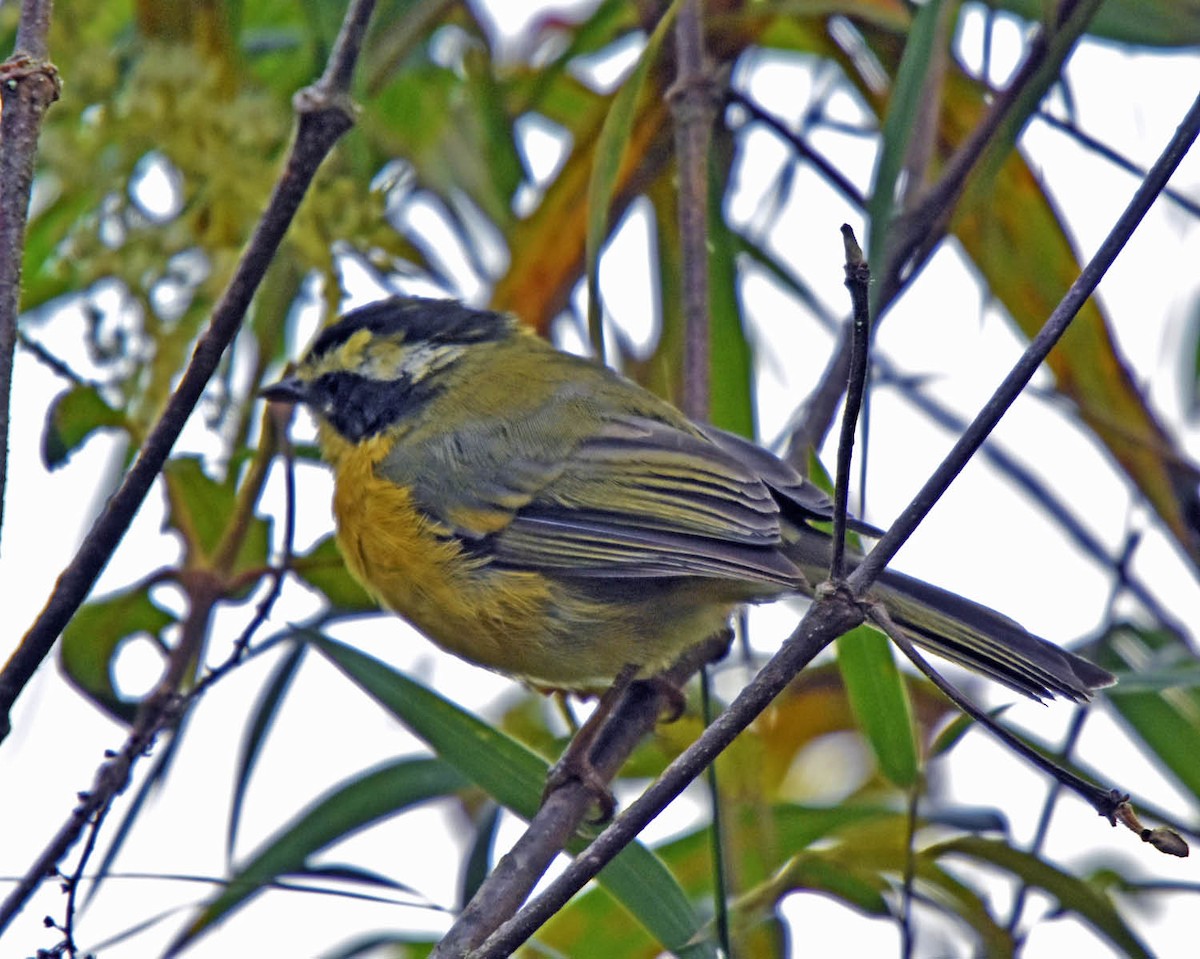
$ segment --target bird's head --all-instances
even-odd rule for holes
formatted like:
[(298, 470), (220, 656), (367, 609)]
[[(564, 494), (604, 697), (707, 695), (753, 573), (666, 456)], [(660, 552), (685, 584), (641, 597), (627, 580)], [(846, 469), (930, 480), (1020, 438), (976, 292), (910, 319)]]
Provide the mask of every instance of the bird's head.
[(470, 350), (514, 337), (519, 327), (513, 317), (464, 306), (456, 301), (397, 296), (354, 310), (321, 331), (293, 374), (262, 390), (261, 395), (272, 401), (304, 404), (343, 439), (355, 443), (376, 436), (420, 409), (451, 382), (457, 362)]

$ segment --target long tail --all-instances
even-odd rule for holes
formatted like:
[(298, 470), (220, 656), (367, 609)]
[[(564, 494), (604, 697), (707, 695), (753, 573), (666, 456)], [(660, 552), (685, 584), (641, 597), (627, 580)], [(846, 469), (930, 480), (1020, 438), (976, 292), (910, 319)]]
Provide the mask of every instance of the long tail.
[[(1092, 691), (1116, 683), (1115, 677), (1106, 670), (1031, 633), (1005, 615), (953, 593), (901, 573), (885, 570), (867, 594), (870, 599), (882, 603), (893, 620), (919, 645), (951, 661), (982, 674), (1039, 701), (1059, 695), (1077, 701), (1090, 700)], [(785, 552), (814, 585), (827, 576), (830, 538), (808, 526), (797, 531)]]
[(1090, 700), (1092, 691), (1116, 683), (1115, 677), (1106, 670), (1031, 633), (1007, 616), (960, 596), (904, 574), (885, 570), (868, 595), (881, 601), (891, 616), (918, 644), (947, 659), (978, 672), (1038, 700), (1061, 695), (1076, 701)]

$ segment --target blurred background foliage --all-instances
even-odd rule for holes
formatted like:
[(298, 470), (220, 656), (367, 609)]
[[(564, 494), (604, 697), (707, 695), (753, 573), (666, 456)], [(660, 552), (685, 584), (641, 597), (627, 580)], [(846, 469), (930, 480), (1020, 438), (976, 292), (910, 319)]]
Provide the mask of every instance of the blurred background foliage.
[[(454, 295), (513, 311), (546, 335), (576, 327), (591, 230), (610, 237), (633, 204), (653, 221), (652, 311), (660, 323), (649, 351), (610, 328), (608, 359), (664, 395), (678, 397), (683, 334), (671, 116), (672, 43), (661, 45), (623, 129), (606, 121), (620, 89), (598, 79), (612, 63), (630, 64), (666, 4), (607, 0), (536, 20), (518, 50), (502, 49), (470, 3), (386, 0), (378, 5), (355, 83), (359, 123), (324, 165), (203, 405), (204, 451), (179, 452), (164, 473), (168, 531), (182, 543), (181, 562), (86, 605), (62, 637), (59, 663), (69, 682), (117, 722), (129, 723), (139, 704), (114, 685), (114, 664), (129, 638), (151, 636), (165, 652), (201, 602), (236, 605), (261, 594), (279, 542), (278, 522), (258, 503), (276, 447), (254, 393), (300, 350), (295, 320), (307, 306), (337, 314), (351, 285)], [(823, 315), (804, 264), (763, 240), (805, 166), (873, 217), (868, 237), (882, 320), (931, 252), (951, 236), (1022, 336), (1035, 333), (1079, 269), (1067, 228), (1013, 140), (1059, 76), (1075, 35), (1159, 50), (1200, 45), (1200, 8), (1193, 0), (1065, 5), (1061, 23), (1033, 0), (990, 4), (1050, 30), (1042, 76), (1004, 124), (980, 134), (995, 92), (954, 54), (953, 36), (969, 5), (872, 0), (805, 2), (712, 0), (705, 20), (715, 74), (731, 93), (716, 125), (711, 166), (712, 419), (753, 436), (755, 360), (741, 289), (751, 266), (794, 299), (797, 312)], [(99, 431), (135, 450), (169, 393), (263, 206), (291, 134), (293, 94), (320, 72), (343, 13), (342, 0), (178, 0), (130, 3), (72, 0), (56, 7), (49, 47), (66, 85), (44, 128), (25, 254), (22, 344), (63, 376), (63, 390), (45, 413), (45, 467), (70, 469), (70, 455)], [(822, 893), (867, 916), (899, 916), (906, 882), (922, 913), (948, 915), (962, 954), (1014, 955), (1026, 928), (988, 894), (984, 873), (1042, 892), (1121, 955), (1154, 954), (1128, 923), (1145, 873), (1111, 857), (1081, 870), (1011, 838), (1000, 812), (958, 809), (939, 801), (938, 766), (952, 756), (966, 726), (929, 685), (895, 670), (885, 643), (862, 637), (840, 643), (840, 664), (808, 669), (717, 764), (736, 955), (787, 955), (789, 938), (779, 907), (794, 892)], [(486, 872), (502, 806), (528, 817), (564, 733), (553, 714), (532, 693), (484, 724), (393, 670), (321, 635), (328, 625), (373, 609), (325, 538), (292, 559), (292, 572), (328, 601), (310, 631), (251, 638), (251, 654), (286, 648), (245, 720), (229, 823), (230, 885), (199, 907), (185, 933), (195, 938), (284, 875), (321, 880), (320, 852), (340, 838), (427, 799), (450, 796), (472, 831), (462, 862), (464, 897)], [(430, 745), (437, 759), (402, 760), (336, 786), (254, 852), (237, 847), (238, 814), (273, 721), (314, 646)], [(1094, 300), (1049, 363), (1063, 405), (1106, 450), (1189, 564), (1200, 562), (1195, 468), (1137, 387)], [(710, 820), (703, 818), (666, 845), (632, 851), (622, 873), (572, 902), (537, 938), (550, 955), (593, 956), (712, 955)], [(1188, 818), (1163, 817), (1193, 837), (1200, 826), (1200, 669), (1172, 614), (1152, 606), (1138, 622), (1111, 623), (1090, 649), (1123, 683), (1100, 698), (1145, 755), (1190, 797)], [(750, 133), (772, 130), (787, 156), (753, 227), (727, 214)], [(789, 117), (775, 117), (755, 102), (745, 75), (767, 56), (821, 78), (820, 93)], [(171, 756), (188, 745), (182, 725), (122, 808), (123, 824), (105, 838), (101, 882), (153, 789), (168, 785)], [(647, 741), (627, 766), (627, 777), (651, 777), (699, 733), (694, 710)], [(833, 803), (800, 771), (806, 751), (833, 740), (843, 746), (845, 787)], [(812, 147), (811, 133), (832, 127), (859, 139), (870, 182), (841, 173)], [(345, 929), (343, 954), (425, 954), (429, 936)], [(958, 188), (927, 204), (967, 142), (981, 135), (981, 149)], [(827, 109), (833, 93), (852, 96), (870, 122), (851, 130)], [(808, 418), (791, 455), (803, 463), (829, 426)], [(338, 876), (372, 892), (398, 891), (389, 878), (349, 869)], [(154, 599), (158, 585), (174, 582), (190, 600), (182, 615)], [(63, 344), (56, 332), (66, 313), (83, 318), (84, 344)], [(17, 10), (0, 7), (0, 42), (11, 45)], [(530, 160), (534, 137), (554, 142), (556, 162)], [(915, 212), (924, 217), (915, 247), (902, 244)], [(1048, 491), (1041, 502), (1061, 522), (1061, 501)], [(1134, 797), (1153, 816), (1154, 797)]]

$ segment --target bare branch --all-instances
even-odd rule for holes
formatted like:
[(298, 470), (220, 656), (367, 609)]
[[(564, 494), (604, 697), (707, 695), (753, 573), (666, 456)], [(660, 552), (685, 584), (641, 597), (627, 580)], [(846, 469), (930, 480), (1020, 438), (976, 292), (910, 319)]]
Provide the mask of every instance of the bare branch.
[(1200, 101), (1198, 97), (1105, 240), (1064, 296), (1041, 330), (965, 432), (909, 505), (848, 579), (847, 584), (856, 596), (861, 596), (912, 533), (994, 428), (1060, 338), (1129, 239), (1200, 132)]
[(47, 38), (52, 6), (51, 0), (23, 0), (13, 55), (0, 68), (0, 532), (3, 528), (3, 505), (6, 491), (12, 372), (20, 301), (20, 285), (26, 225), (38, 137), (46, 111), (59, 97), (61, 86), (57, 70), (48, 60)]
[(683, 274), (683, 313), (686, 323), (684, 347), (682, 408), (687, 415), (697, 419), (706, 419), (708, 414), (710, 381), (710, 341), (708, 243), (708, 177), (711, 130), (717, 106), (712, 69), (705, 52), (702, 13), (700, 0), (688, 0), (681, 6), (676, 22), (677, 76), (667, 95), (672, 107), (675, 123), (676, 156), (679, 175), (679, 199), (678, 208)]

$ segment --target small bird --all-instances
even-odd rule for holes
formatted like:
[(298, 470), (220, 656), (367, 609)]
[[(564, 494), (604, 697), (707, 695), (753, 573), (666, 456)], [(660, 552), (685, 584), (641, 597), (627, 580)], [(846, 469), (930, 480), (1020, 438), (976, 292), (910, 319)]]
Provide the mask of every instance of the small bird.
[[(832, 519), (831, 500), (784, 462), (747, 440), (689, 419), (667, 402), (603, 365), (559, 351), (509, 316), (434, 298), (393, 297), (348, 313), (320, 333), (293, 374), (262, 391), (269, 400), (306, 405), (316, 417), (320, 452), (334, 471), (337, 538), (348, 568), (382, 604), (404, 617), (441, 647), (471, 662), (547, 689), (596, 692), (623, 674), (649, 678), (666, 669), (683, 651), (723, 630), (737, 607), (813, 590), (827, 576), (832, 539), (812, 523)], [(886, 570), (869, 593), (919, 645), (1036, 699), (1061, 695), (1078, 702), (1115, 679), (1106, 671), (1033, 635), (1000, 613), (909, 576)]]

